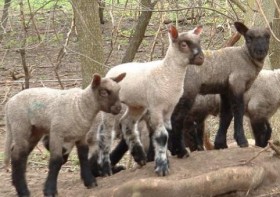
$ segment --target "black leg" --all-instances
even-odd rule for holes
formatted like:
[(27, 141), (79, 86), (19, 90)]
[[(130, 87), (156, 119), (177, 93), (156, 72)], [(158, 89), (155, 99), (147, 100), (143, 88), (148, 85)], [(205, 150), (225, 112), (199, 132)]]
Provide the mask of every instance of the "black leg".
[(149, 146), (147, 154), (147, 162), (149, 162), (154, 161), (155, 155), (155, 150), (154, 150), (155, 148), (153, 144), (153, 134), (151, 131), (149, 134)]
[(266, 147), (269, 139), (270, 139), (271, 135), (271, 128), (269, 122), (265, 120), (261, 120), (255, 121), (257, 120), (252, 121), (251, 119), (251, 127), (252, 127), (255, 140), (255, 145), (261, 147)]
[(196, 129), (197, 136), (196, 134), (197, 140), (196, 139), (197, 143), (197, 150), (199, 151), (203, 151), (204, 149), (204, 142), (203, 144), (204, 134), (205, 127), (204, 122), (206, 120), (200, 120), (198, 121), (197, 122), (197, 131)]
[(80, 164), (80, 169), (81, 177), (84, 183), (84, 184), (87, 188), (91, 188), (98, 185), (97, 184), (95, 177), (92, 175), (89, 162), (88, 159), (88, 150), (89, 150), (87, 145), (80, 145), (76, 144), (78, 156)]
[(189, 146), (190, 151), (196, 151), (198, 149), (198, 145), (197, 128), (197, 123), (191, 120), (187, 119), (184, 122), (184, 130), (183, 128), (185, 143), (188, 148)]
[(230, 98), (229, 100), (228, 95), (221, 94), (221, 100), (220, 117), (219, 128), (216, 135), (214, 145), (216, 150), (217, 149), (227, 148), (226, 138), (227, 130), (233, 117), (231, 109)]
[(181, 97), (175, 108), (171, 117), (172, 131), (171, 130), (172, 136), (171, 134), (172, 140), (172, 152), (171, 150), (172, 155), (176, 155), (180, 158), (185, 157), (183, 156), (188, 156), (188, 153), (185, 147), (186, 147), (184, 139), (184, 134), (183, 129), (185, 117), (187, 115), (191, 108), (194, 102), (194, 99), (190, 99), (183, 97)]
[(63, 158), (61, 157), (57, 157), (55, 158), (51, 158), (49, 164), (49, 170), (46, 182), (45, 181), (44, 191), (43, 191), (45, 196), (48, 196), (53, 197), (57, 195), (57, 180), (58, 174), (60, 170), (63, 163)]
[(272, 131), (272, 129), (268, 120), (265, 121), (266, 129), (266, 133), (264, 142), (264, 146), (267, 146), (267, 144), (271, 137)]
[(123, 156), (128, 150), (128, 146), (124, 138), (122, 136), (122, 138), (118, 144), (112, 152), (110, 153), (110, 157), (111, 163), (113, 166), (117, 164), (121, 159)]
[(234, 117), (234, 137), (237, 143), (240, 147), (248, 147), (248, 142), (245, 136), (243, 125), (244, 110), (244, 106), (243, 95), (244, 94), (236, 96), (234, 95), (231, 96), (232, 100), (232, 106)]
[(23, 152), (20, 155), (19, 153), (19, 157), (15, 158), (12, 156), (11, 160), (12, 170), (12, 182), (16, 189), (17, 193), (19, 197), (25, 197), (30, 196), (30, 193), (28, 189), (25, 175), (26, 171), (26, 167), (28, 156), (28, 154)]

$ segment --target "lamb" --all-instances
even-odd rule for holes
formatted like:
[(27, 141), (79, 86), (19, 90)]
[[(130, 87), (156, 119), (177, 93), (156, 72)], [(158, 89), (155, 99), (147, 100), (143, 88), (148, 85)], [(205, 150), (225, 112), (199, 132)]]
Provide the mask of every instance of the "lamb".
[[(244, 95), (244, 101), (245, 115), (249, 118), (251, 126), (255, 140), (255, 145), (258, 146), (263, 147), (267, 146), (268, 140), (270, 139), (272, 131), (269, 120), (276, 112), (280, 105), (280, 91), (277, 91), (280, 84), (280, 69), (271, 70), (267, 70), (263, 69), (261, 71), (251, 87)], [(220, 99), (218, 94), (210, 94), (208, 95), (198, 95), (193, 106), (191, 110), (192, 118), (189, 122), (194, 121), (197, 123), (198, 140), (193, 140), (191, 132), (191, 124), (187, 125), (184, 125), (185, 137), (187, 143), (191, 150), (199, 150), (203, 146), (204, 124), (205, 120), (208, 115), (217, 115), (218, 110), (220, 106)], [(197, 145), (194, 144), (198, 141)]]
[[(178, 33), (177, 29), (172, 25), (168, 27), (169, 39), (169, 46), (166, 55), (163, 60), (141, 63), (135, 63), (135, 62), (118, 65), (109, 70), (105, 77), (109, 77), (125, 71), (127, 74), (125, 79), (120, 83), (121, 87), (120, 96), (121, 101), (128, 106), (124, 116), (120, 119), (123, 136), (135, 161), (142, 166), (146, 164), (146, 156), (141, 142), (139, 136), (137, 125), (142, 116), (149, 111), (149, 124), (154, 132), (152, 137), (155, 150), (155, 172), (159, 175), (164, 176), (168, 174), (169, 166), (167, 155), (167, 147), (168, 133), (166, 128), (170, 128), (170, 116), (175, 106), (183, 92), (183, 85), (186, 69), (189, 64), (202, 65), (204, 57), (199, 44), (200, 40), (199, 36), (202, 30), (201, 26), (197, 27), (189, 32)], [(106, 141), (109, 139), (104, 139), (105, 144), (104, 149), (106, 151), (101, 151), (99, 155), (99, 160), (103, 168), (107, 174), (111, 174), (109, 150)], [(105, 133), (114, 130), (114, 122), (111, 121), (112, 115), (103, 113), (103, 120), (99, 128)]]
[(263, 66), (265, 58), (268, 52), (270, 35), (268, 28), (254, 28), (250, 29), (241, 22), (234, 22), (235, 27), (240, 34), (244, 36), (246, 43), (244, 46), (238, 47), (229, 47), (218, 50), (205, 51), (205, 61), (202, 67), (189, 66), (186, 73), (184, 89), (183, 95), (175, 108), (171, 118), (172, 130), (172, 141), (173, 146), (172, 154), (179, 157), (188, 156), (188, 153), (185, 147), (182, 129), (184, 120), (195, 100), (196, 94), (220, 94), (221, 100), (221, 107), (219, 127), (214, 144), (216, 149), (227, 148), (226, 137), (226, 130), (234, 115), (234, 137), (240, 147), (247, 147), (248, 143), (244, 134), (243, 123), (244, 104), (243, 99), (243, 95), (250, 87), (259, 73)]
[(88, 160), (88, 148), (85, 138), (87, 132), (91, 129), (93, 120), (99, 111), (103, 111), (108, 113), (117, 114), (121, 111), (121, 104), (119, 97), (120, 86), (118, 83), (125, 77), (126, 73), (120, 73), (117, 77), (103, 78), (98, 74), (94, 74), (91, 84), (84, 90), (77, 88), (66, 90), (59, 90), (47, 88), (38, 88), (26, 89), (12, 97), (7, 103), (5, 108), (6, 116), (6, 128), (7, 126), (4, 160), (6, 167), (11, 157), (12, 171), (12, 182), (16, 189), (18, 196), (30, 196), (25, 177), (27, 160), (28, 156), (43, 135), (48, 134), (50, 138), (49, 146), (50, 152), (49, 170), (43, 191), (45, 196), (55, 196), (57, 193), (57, 177), (63, 161), (62, 152), (62, 143), (76, 144), (77, 148), (78, 156), (81, 162), (81, 177), (86, 187), (90, 188), (97, 185), (95, 177), (90, 172), (90, 168)]

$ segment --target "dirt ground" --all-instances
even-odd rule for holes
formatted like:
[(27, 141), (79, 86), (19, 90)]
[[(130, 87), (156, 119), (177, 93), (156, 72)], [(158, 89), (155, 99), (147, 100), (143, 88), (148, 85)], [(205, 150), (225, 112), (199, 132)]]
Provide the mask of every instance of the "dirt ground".
[[(280, 177), (279, 158), (273, 155), (271, 151), (267, 151), (263, 152), (257, 157), (246, 165), (243, 164), (258, 154), (263, 149), (254, 147), (244, 148), (233, 147), (225, 150), (220, 150), (197, 152), (193, 152), (189, 158), (179, 159), (175, 157), (169, 157), (171, 166), (169, 175), (165, 177), (158, 177), (154, 172), (154, 163), (149, 163), (145, 166), (141, 168), (137, 166), (121, 172), (109, 177), (97, 178), (98, 186), (91, 189), (87, 189), (84, 187), (79, 175), (79, 169), (74, 170), (72, 171), (66, 167), (70, 164), (66, 163), (59, 175), (58, 182), (58, 188), (59, 196), (73, 196), (77, 197), (102, 196), (118, 196), (117, 191), (130, 182), (136, 180), (135, 188), (137, 188), (137, 183), (150, 180), (154, 181), (159, 180), (170, 181), (171, 188), (174, 182), (184, 181), (192, 177), (196, 177), (205, 173), (218, 171), (224, 168), (241, 166), (256, 167), (262, 167), (265, 171), (265, 177), (260, 185), (256, 190), (249, 188), (244, 191), (232, 192), (220, 196), (232, 197), (239, 196), (259, 197), (268, 196), (280, 196)], [(47, 172), (47, 166), (36, 165), (33, 160), (29, 162), (27, 173), (27, 180), (32, 196), (42, 196), (42, 190)], [(0, 173), (1, 181), (0, 188), (1, 196), (9, 197), (16, 196), (15, 190), (11, 184), (11, 173), (1, 169)], [(157, 194), (161, 196), (169, 196), (169, 194), (160, 189), (155, 189)], [(126, 196), (149, 196), (147, 195), (141, 195), (141, 191), (140, 193), (132, 195), (128, 192)], [(1, 152), (3, 145), (3, 132), (1, 135)], [(185, 192), (183, 196), (201, 196), (199, 195), (189, 195)], [(251, 178), (249, 177), (246, 181), (250, 182)], [(39, 152), (38, 148), (35, 152)], [(145, 187), (142, 191), (145, 192)], [(203, 184), (201, 187), (203, 191)], [(229, 182), (235, 178), (229, 180)], [(212, 196), (211, 194), (206, 196)]]
[[(215, 151), (193, 152), (189, 158), (180, 159), (170, 156), (170, 174), (165, 177), (158, 177), (154, 172), (154, 163), (149, 163), (145, 166), (141, 168), (135, 166), (110, 177), (98, 178), (98, 187), (91, 189), (86, 189), (81, 182), (75, 153), (61, 169), (58, 180), (58, 188), (59, 196), (76, 197), (99, 196), (115, 196), (118, 188), (134, 180), (139, 180), (139, 182), (152, 179), (157, 180), (167, 180), (172, 183), (201, 175), (207, 172), (216, 171), (223, 168), (240, 166), (258, 153), (263, 149), (250, 147), (252, 148), (231, 148), (224, 150)], [(3, 154), (5, 134), (4, 123), (4, 114), (3, 110), (5, 102), (12, 96), (21, 90), (23, 79), (12, 80), (11, 71), (22, 73), (21, 59), (19, 53), (15, 50), (10, 50), (7, 46), (11, 40), (7, 37), (0, 45), (0, 58), (1, 58), (0, 71), (0, 162), (3, 162)], [(40, 86), (54, 87), (60, 88), (56, 80), (52, 63), (54, 62), (60, 49), (57, 42), (52, 42), (51, 38), (47, 38), (47, 43), (38, 47), (30, 48), (27, 52), (27, 59), (28, 65), (34, 69), (31, 80), (31, 87)], [(265, 151), (246, 166), (259, 166), (264, 168), (265, 172), (265, 176), (264, 180), (256, 190), (251, 190), (241, 191), (220, 195), (229, 197), (240, 196), (258, 197), (275, 196), (280, 196), (280, 160), (269, 151)], [(27, 181), (33, 197), (42, 196), (42, 189), (47, 173), (48, 154), (40, 144), (33, 152), (29, 161), (27, 171)], [(66, 88), (76, 87), (80, 87), (81, 83), (81, 79), (79, 57), (75, 51), (77, 48), (77, 39), (74, 34), (70, 39), (69, 48), (60, 68), (59, 73)], [(147, 36), (140, 48), (135, 59), (137, 61), (148, 61), (150, 54), (150, 44), (154, 38), (154, 34), (149, 30), (158, 28), (157, 23), (151, 22), (148, 28)], [(0, 168), (0, 196), (11, 197), (16, 195), (15, 190), (11, 183), (11, 172)], [(119, 39), (111, 56), (108, 62), (109, 66), (119, 64), (126, 48), (128, 37), (120, 34)], [(106, 57), (110, 51), (110, 39), (112, 27), (108, 21), (102, 27), (104, 37), (105, 55)], [(66, 34), (70, 25), (71, 20), (57, 20), (60, 31)], [(154, 58), (156, 59), (162, 58), (162, 48), (165, 46), (160, 41), (156, 44)], [(50, 32), (43, 24), (36, 27), (42, 32)], [(122, 29), (128, 29), (132, 27), (129, 19)], [(169, 195), (160, 190), (155, 194), (163, 197)], [(217, 35), (216, 39), (224, 39), (224, 34)], [(216, 130), (217, 124), (213, 123), (210, 130)], [(190, 26), (181, 26), (180, 30), (190, 29)], [(162, 39), (167, 40), (167, 36), (165, 32)], [(40, 14), (44, 17), (49, 14), (48, 12)], [(133, 196), (141, 196), (141, 193), (137, 193)], [(123, 161), (126, 166), (128, 161)], [(14, 35), (10, 37), (16, 40)], [(126, 196), (132, 196), (128, 192)], [(190, 196), (187, 193), (182, 196)], [(16, 17), (12, 14), (10, 18)], [(212, 42), (216, 43), (214, 39)]]

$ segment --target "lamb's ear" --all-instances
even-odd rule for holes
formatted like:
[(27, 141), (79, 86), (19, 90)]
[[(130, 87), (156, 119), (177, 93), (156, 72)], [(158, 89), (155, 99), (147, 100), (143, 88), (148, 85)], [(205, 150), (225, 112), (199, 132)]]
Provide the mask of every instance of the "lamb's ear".
[(237, 31), (244, 36), (245, 36), (246, 33), (249, 29), (247, 26), (240, 22), (235, 22), (234, 25)]
[(101, 76), (100, 75), (95, 73), (93, 76), (92, 83), (93, 84), (91, 84), (93, 88), (99, 86), (101, 82)]
[(201, 34), (203, 30), (203, 26), (201, 25), (197, 26), (194, 30), (193, 28), (193, 33), (197, 35), (200, 35)]
[(116, 77), (110, 78), (113, 80), (118, 83), (119, 82), (123, 80), (123, 79), (126, 75), (126, 73), (122, 73)]
[(268, 33), (271, 37), (271, 32), (269, 27), (266, 27), (265, 29)]
[(169, 36), (172, 41), (172, 42), (176, 41), (176, 40), (178, 37), (178, 32), (175, 26), (171, 25), (169, 25), (168, 28)]

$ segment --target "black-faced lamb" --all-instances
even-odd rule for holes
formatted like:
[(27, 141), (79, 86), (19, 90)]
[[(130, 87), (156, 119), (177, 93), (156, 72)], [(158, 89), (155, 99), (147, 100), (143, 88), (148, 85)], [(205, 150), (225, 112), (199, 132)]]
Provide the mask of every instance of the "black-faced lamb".
[[(280, 90), (276, 87), (280, 87), (280, 69), (270, 70), (264, 70), (263, 68), (251, 87), (244, 95), (244, 104), (245, 114), (249, 119), (255, 140), (255, 145), (262, 147), (266, 147), (271, 136), (272, 131), (269, 120), (276, 112), (280, 106)], [(218, 110), (220, 106), (220, 99), (218, 95), (212, 94), (207, 95), (198, 95), (193, 106), (191, 110), (191, 115), (189, 115), (193, 118), (188, 120), (195, 122), (197, 124), (195, 126), (190, 124), (184, 124), (185, 139), (187, 146), (192, 147), (191, 150), (199, 150), (203, 146), (204, 124), (205, 120), (208, 115), (217, 115)], [(196, 135), (195, 133), (191, 133), (196, 129), (198, 136), (198, 140), (195, 139)], [(193, 127), (197, 127), (194, 130)]]
[(95, 177), (90, 172), (90, 168), (88, 160), (88, 147), (85, 138), (87, 132), (91, 129), (94, 118), (99, 111), (115, 114), (119, 113), (121, 109), (121, 104), (119, 97), (120, 86), (118, 83), (125, 77), (125, 73), (120, 73), (117, 77), (105, 78), (101, 78), (99, 74), (94, 74), (91, 84), (83, 90), (79, 88), (75, 88), (67, 90), (59, 90), (47, 88), (38, 88), (26, 89), (12, 97), (7, 103), (5, 108), (6, 116), (6, 139), (4, 161), (7, 166), (11, 157), (12, 173), (12, 182), (16, 189), (18, 196), (31, 196), (26, 181), (25, 175), (28, 156), (43, 135), (48, 134), (50, 138), (49, 143), (50, 154), (49, 169), (48, 175), (43, 190), (45, 196), (55, 196), (57, 193), (57, 180), (58, 174), (63, 162), (62, 149), (63, 143), (68, 143), (76, 145), (81, 168), (81, 177), (86, 187), (90, 188), (97, 185)]
[(205, 58), (204, 65), (200, 67), (190, 66), (187, 69), (184, 88), (184, 92), (173, 112), (171, 119), (172, 127), (171, 135), (173, 147), (172, 154), (181, 157), (188, 154), (187, 150), (186, 150), (182, 131), (185, 118), (192, 106), (197, 94), (220, 94), (221, 98), (221, 106), (219, 127), (214, 144), (216, 149), (227, 148), (226, 137), (227, 128), (234, 116), (234, 137), (240, 147), (247, 147), (248, 143), (244, 134), (243, 123), (244, 104), (243, 99), (243, 94), (248, 90), (262, 68), (264, 63), (264, 60), (268, 52), (270, 35), (268, 28), (254, 28), (250, 29), (240, 22), (234, 22), (235, 27), (240, 34), (244, 36), (245, 40), (245, 45), (240, 47), (229, 47), (218, 50), (213, 50), (205, 51)]
[[(170, 128), (170, 116), (175, 106), (183, 92), (183, 86), (186, 69), (189, 64), (202, 65), (204, 58), (201, 49), (199, 35), (203, 27), (198, 27), (188, 32), (178, 33), (177, 29), (173, 26), (169, 26), (168, 30), (169, 34), (169, 46), (166, 55), (163, 60), (141, 63), (136, 62), (123, 64), (116, 66), (109, 70), (106, 76), (109, 77), (125, 71), (127, 74), (125, 79), (120, 83), (121, 87), (120, 96), (121, 101), (129, 107), (121, 120), (121, 126), (124, 138), (135, 161), (141, 165), (145, 165), (146, 161), (146, 156), (141, 142), (139, 138), (139, 133), (137, 127), (138, 122), (148, 109), (150, 116), (149, 123), (154, 132), (152, 137), (155, 150), (155, 172), (159, 175), (165, 176), (169, 170), (169, 165), (167, 155), (167, 147), (168, 133), (166, 128)], [(114, 123), (110, 114), (103, 113), (103, 121), (100, 126), (100, 132), (107, 132), (114, 129)], [(103, 151), (100, 155), (104, 165), (110, 175), (110, 166), (109, 152)]]

